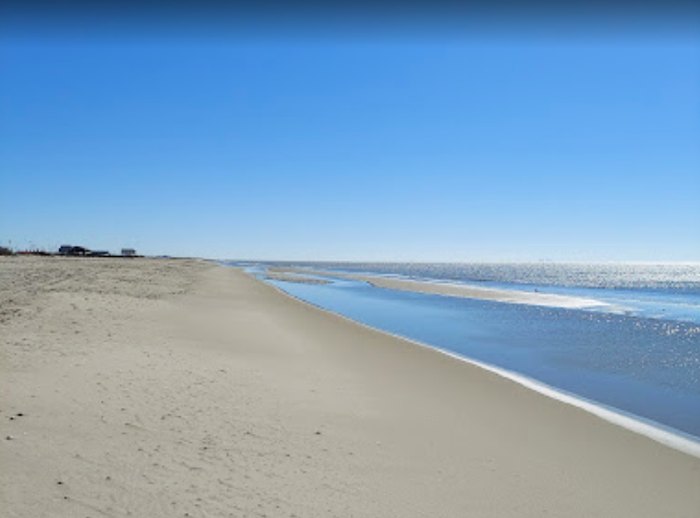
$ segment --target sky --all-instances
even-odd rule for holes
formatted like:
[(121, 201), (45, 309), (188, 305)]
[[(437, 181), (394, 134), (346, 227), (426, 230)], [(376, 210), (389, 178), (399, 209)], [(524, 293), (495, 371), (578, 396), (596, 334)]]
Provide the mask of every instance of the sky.
[(210, 37), (173, 30), (156, 35), (116, 28), (103, 34), (32, 30), (29, 24), (0, 40), (0, 246), (54, 249), (65, 242), (114, 251), (131, 246), (143, 253), (241, 259), (436, 261), (700, 261), (700, 31), (576, 33), (478, 30), (360, 34), (328, 31), (323, 34), (227, 30)]

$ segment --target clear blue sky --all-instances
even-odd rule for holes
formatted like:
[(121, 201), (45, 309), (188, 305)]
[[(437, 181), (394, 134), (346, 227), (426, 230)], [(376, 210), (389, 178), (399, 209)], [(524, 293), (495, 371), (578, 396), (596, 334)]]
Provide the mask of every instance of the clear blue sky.
[(113, 250), (129, 245), (149, 254), (193, 255), (223, 258), (471, 261), (476, 260), (700, 260), (700, 37), (673, 38), (639, 34), (615, 38), (558, 37), (538, 38), (503, 33), (470, 37), (324, 38), (255, 37), (61, 38), (17, 35), (0, 40), (0, 245), (52, 247), (66, 242)]

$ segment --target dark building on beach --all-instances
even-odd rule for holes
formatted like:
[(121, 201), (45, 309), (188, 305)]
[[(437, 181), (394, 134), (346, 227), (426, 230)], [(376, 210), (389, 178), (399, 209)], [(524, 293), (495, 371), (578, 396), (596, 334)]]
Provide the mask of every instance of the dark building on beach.
[(59, 255), (76, 256), (84, 256), (90, 253), (89, 249), (80, 246), (66, 245), (62, 245), (58, 251)]

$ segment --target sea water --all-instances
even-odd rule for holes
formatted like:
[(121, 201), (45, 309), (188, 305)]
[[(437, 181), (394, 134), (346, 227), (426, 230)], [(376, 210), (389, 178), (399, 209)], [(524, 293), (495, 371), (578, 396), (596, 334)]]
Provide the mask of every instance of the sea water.
[[(700, 438), (700, 265), (488, 265), (318, 263), (293, 266), (329, 271), (347, 272), (512, 289), (581, 296), (602, 301), (607, 305), (586, 309), (566, 309), (425, 294), (374, 287), (369, 283), (324, 275), (329, 284), (308, 284), (271, 280), (266, 281), (302, 300), (376, 328), (430, 345), (445, 351), (532, 379), (561, 391), (695, 438)], [(264, 265), (258, 265), (256, 271), (263, 279)]]

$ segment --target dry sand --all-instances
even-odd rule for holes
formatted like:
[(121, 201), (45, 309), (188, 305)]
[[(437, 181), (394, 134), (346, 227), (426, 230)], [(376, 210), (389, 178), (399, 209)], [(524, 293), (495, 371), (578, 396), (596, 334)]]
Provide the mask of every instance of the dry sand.
[(234, 269), (197, 261), (0, 258), (0, 508), (6, 517), (221, 517), (225, 516), (314, 517), (543, 517), (699, 517), (700, 511), (700, 461), (473, 366), (355, 324), (292, 299)]

